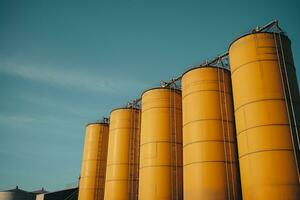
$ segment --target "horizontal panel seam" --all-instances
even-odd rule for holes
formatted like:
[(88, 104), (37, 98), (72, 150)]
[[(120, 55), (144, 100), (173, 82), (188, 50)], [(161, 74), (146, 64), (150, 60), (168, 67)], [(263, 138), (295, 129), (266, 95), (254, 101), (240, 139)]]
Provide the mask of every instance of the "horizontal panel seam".
[(127, 166), (132, 165), (138, 165), (138, 163), (109, 163), (108, 162), (107, 167), (112, 166), (125, 165), (129, 165)]
[(192, 142), (191, 142), (183, 145), (183, 149), (184, 148), (189, 145), (197, 143), (205, 143), (212, 142), (225, 143), (223, 142), (228, 143), (235, 144), (235, 141), (231, 141), (225, 140), (227, 141), (219, 140), (200, 140)]
[(190, 124), (203, 121), (222, 121), (228, 123), (226, 122), (234, 124), (233, 123), (233, 121), (224, 119), (222, 120), (223, 119), (219, 119), (215, 118), (217, 119), (203, 119), (193, 120), (186, 123), (183, 123), (183, 127), (184, 127)]
[(174, 165), (176, 164), (172, 165), (153, 165), (140, 167), (139, 169), (147, 168), (152, 167), (167, 167), (171, 168), (175, 167), (182, 168), (182, 166), (178, 165)]
[(143, 113), (150, 110), (154, 109), (158, 109), (162, 108), (167, 109), (176, 109), (176, 110), (181, 112), (182, 110), (183, 109), (176, 107), (164, 106), (162, 107), (152, 107), (145, 109), (142, 108), (142, 113)]
[[(254, 103), (266, 101), (284, 101), (285, 103), (285, 99), (283, 98), (266, 98), (268, 99), (263, 99), (251, 101), (239, 106), (240, 107), (235, 108), (234, 112), (235, 111), (236, 112), (241, 108), (247, 105)], [(293, 101), (292, 102), (294, 104), (299, 104), (299, 102)], [(287, 99), (288, 102), (290, 102), (290, 101), (291, 100)]]
[(293, 149), (271, 149), (267, 150), (262, 150), (256, 151), (241, 155), (241, 156), (238, 157), (240, 158), (244, 158), (242, 157), (248, 156), (252, 154), (262, 153), (266, 152), (281, 151), (293, 151)]
[(228, 92), (224, 91), (226, 92), (223, 91), (217, 90), (196, 90), (192, 92), (190, 92), (182, 96), (183, 101), (187, 96), (188, 96), (195, 93), (208, 92), (209, 92), (224, 93), (229, 95), (232, 96), (232, 93)]
[(152, 142), (141, 143), (140, 146), (147, 145), (145, 144), (158, 143), (169, 143), (173, 144), (182, 145), (182, 143), (181, 142), (177, 142), (163, 141), (150, 141)]
[(130, 181), (136, 181), (140, 180), (137, 178), (133, 178), (135, 179), (106, 179), (106, 182), (111, 182), (116, 181), (118, 182), (127, 181), (125, 182)]
[(278, 59), (277, 58), (273, 59), (258, 59), (250, 61), (246, 63), (240, 65), (235, 68), (236, 69), (231, 71), (231, 75), (232, 77), (234, 73), (239, 69), (249, 64), (250, 64), (263, 61), (269, 61), (278, 62)]
[(105, 176), (99, 176), (95, 175), (97, 176), (81, 176), (80, 179), (85, 178), (95, 177), (100, 178), (105, 178)]
[(233, 163), (231, 164), (236, 163), (238, 162), (236, 161), (226, 161), (218, 160), (220, 161), (217, 160), (215, 161), (200, 161), (188, 163), (183, 165), (184, 167), (190, 165), (197, 164), (201, 164), (204, 163), (202, 164), (206, 163), (204, 164), (209, 163)]
[[(243, 64), (236, 67), (234, 71), (233, 69), (231, 72), (231, 76), (233, 76), (234, 73), (241, 68), (247, 66), (245, 65), (251, 64), (256, 62), (269, 61), (278, 62), (278, 59), (276, 58), (274, 59), (259, 59), (253, 60)], [(295, 70), (294, 64), (292, 63), (288, 63), (287, 61), (287, 64), (293, 66), (292, 69)]]
[(238, 136), (244, 132), (248, 131), (249, 130), (261, 127), (272, 126), (288, 126), (289, 128), (289, 124), (287, 123), (285, 124), (266, 124), (250, 127), (245, 129), (241, 131), (237, 132), (237, 136)]

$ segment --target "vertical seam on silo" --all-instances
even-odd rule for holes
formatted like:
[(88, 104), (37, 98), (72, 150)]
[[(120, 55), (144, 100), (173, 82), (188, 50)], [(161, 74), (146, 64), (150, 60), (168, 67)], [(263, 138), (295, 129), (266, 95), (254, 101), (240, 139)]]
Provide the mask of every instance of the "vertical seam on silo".
[(175, 181), (176, 187), (175, 185), (176, 189), (176, 199), (178, 200), (179, 196), (178, 191), (179, 184), (178, 186), (178, 169), (177, 167), (178, 161), (177, 152), (178, 154), (177, 147), (177, 128), (176, 130), (177, 122), (176, 120), (177, 114), (175, 107), (176, 109), (176, 102), (175, 91), (172, 92), (174, 104), (173, 108), (174, 118), (174, 134), (175, 138), (173, 139), (175, 139), (174, 143), (175, 149), (175, 179), (176, 183)]
[[(290, 115), (289, 111), (289, 107), (287, 103), (287, 98), (285, 89), (285, 85), (283, 77), (281, 62), (276, 36), (276, 35), (275, 31), (273, 34), (274, 41), (275, 43), (278, 60), (278, 62), (280, 74), (282, 84), (282, 88), (286, 102), (286, 106), (288, 117), (289, 124), (291, 136), (291, 139), (294, 151), (295, 164), (297, 169), (298, 181), (299, 184), (300, 182), (300, 177), (299, 173), (298, 159), (295, 145), (293, 135), (293, 131), (291, 123)], [(280, 43), (282, 56), (283, 58), (283, 63), (284, 61), (284, 55), (282, 47), (281, 38), (281, 37), (278, 33)], [(284, 78), (288, 79), (287, 74), (284, 74), (287, 76)], [(288, 87), (288, 91), (289, 89), (289, 83), (287, 83)], [(297, 130), (297, 126), (296, 125), (295, 130)], [(290, 97), (291, 102), (292, 102), (292, 98)], [(285, 68), (285, 62), (284, 64), (284, 68)], [(298, 140), (298, 144), (299, 146), (299, 142)], [(283, 70), (287, 71), (286, 70), (286, 69)]]
[(139, 169), (140, 165), (139, 167), (140, 159), (140, 139), (141, 133), (140, 135), (141, 131), (141, 104), (140, 104), (138, 112), (137, 120), (139, 129), (138, 130), (137, 134), (138, 134), (136, 147), (137, 149), (137, 156), (136, 161), (137, 161), (135, 170), (136, 176), (136, 180), (135, 195), (134, 200), (138, 200), (139, 186)]
[[(288, 89), (289, 97), (290, 101), (288, 101), (288, 98), (287, 101), (288, 102), (290, 102), (291, 106), (293, 118), (295, 128), (296, 132), (297, 141), (298, 145), (298, 148), (299, 148), (300, 148), (299, 134), (298, 131), (296, 118), (294, 110), (294, 106), (293, 101), (291, 94), (289, 78), (287, 70), (285, 56), (282, 43), (281, 38), (280, 36), (279, 38), (280, 44), (282, 56), (283, 58), (283, 62), (284, 68), (286, 79)], [(300, 149), (299, 149), (297, 150), (300, 150)]]
[[(225, 85), (225, 81), (224, 70), (222, 70), (223, 84), (223, 95), (225, 102), (224, 101), (225, 105), (226, 120), (227, 136), (228, 138), (227, 139), (230, 140), (229, 129), (228, 112), (227, 107), (227, 103), (226, 94), (224, 93), (226, 89)], [(235, 189), (233, 174), (233, 166), (234, 165), (230, 164), (231, 176), (232, 185), (233, 195), (233, 199), (235, 200), (235, 194), (236, 196)], [(226, 137), (225, 136), (224, 141), (229, 147), (229, 153), (230, 159), (229, 157), (230, 161), (234, 160), (232, 159), (231, 148), (231, 144), (226, 142)]]
[(172, 145), (173, 139), (173, 115), (172, 110), (173, 112), (172, 105), (173, 107), (172, 102), (172, 90), (170, 90), (168, 91), (169, 95), (168, 94), (169, 98), (169, 134), (171, 142), (169, 147), (170, 153), (169, 157), (170, 159), (170, 176), (171, 184), (170, 182), (171, 196), (171, 200), (174, 200), (174, 196), (173, 191), (174, 187), (173, 186), (173, 179), (174, 181), (173, 174), (173, 143)]
[(133, 129), (132, 130), (133, 126), (133, 117), (132, 106), (129, 111), (130, 111), (130, 126), (129, 137), (129, 141), (128, 158), (128, 163), (127, 186), (127, 194), (128, 192), (127, 196), (129, 200), (131, 200), (131, 170), (132, 162), (131, 164), (132, 158), (132, 153), (133, 153), (131, 148), (132, 148), (133, 143), (132, 138), (133, 140), (133, 131), (132, 133)]
[(219, 68), (217, 68), (218, 80), (219, 96), (219, 104), (221, 113), (222, 125), (223, 142), (224, 154), (224, 160), (226, 161), (225, 164), (226, 176), (226, 180), (227, 184), (226, 184), (228, 200), (232, 199), (231, 198), (230, 196), (229, 181), (228, 173), (227, 158), (227, 153), (225, 140), (226, 140), (224, 131), (225, 133), (224, 128), (223, 111), (223, 110), (221, 102), (222, 101), (221, 94), (221, 88), (219, 80), (220, 82), (220, 75)]

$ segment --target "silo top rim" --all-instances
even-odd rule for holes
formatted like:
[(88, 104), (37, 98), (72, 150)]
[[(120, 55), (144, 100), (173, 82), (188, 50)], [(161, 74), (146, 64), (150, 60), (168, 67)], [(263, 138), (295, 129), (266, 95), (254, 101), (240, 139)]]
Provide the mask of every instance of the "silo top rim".
[(27, 191), (21, 189), (17, 186), (16, 188), (12, 189), (5, 190), (1, 191), (0, 192), (18, 192), (31, 193)]
[(112, 109), (110, 113), (110, 114), (115, 111), (120, 110), (141, 110), (139, 108), (129, 107), (118, 107), (113, 109)]
[(92, 122), (87, 124), (86, 123), (86, 127), (90, 125), (98, 124), (107, 125), (108, 127), (109, 123), (107, 122)]
[[(228, 48), (229, 50), (233, 44), (240, 39), (244, 37), (246, 37), (250, 35), (259, 34), (272, 34), (272, 35), (276, 32), (253, 32), (255, 33), (250, 33), (244, 34), (238, 37), (231, 42)], [(282, 33), (275, 33), (278, 34), (284, 37), (290, 41), (289, 37), (286, 35)]]
[(156, 90), (161, 89), (174, 91), (179, 94), (181, 94), (181, 90), (179, 89), (172, 88), (166, 87), (152, 87), (154, 88), (150, 88), (142, 92), (141, 96), (142, 96), (147, 92), (151, 91), (152, 90)]
[(182, 73), (182, 77), (189, 72), (195, 70), (195, 69), (204, 68), (215, 68), (224, 69), (226, 73), (227, 72), (230, 73), (230, 70), (226, 68), (216, 66), (212, 65), (208, 65), (210, 66), (199, 66), (193, 67), (189, 69)]

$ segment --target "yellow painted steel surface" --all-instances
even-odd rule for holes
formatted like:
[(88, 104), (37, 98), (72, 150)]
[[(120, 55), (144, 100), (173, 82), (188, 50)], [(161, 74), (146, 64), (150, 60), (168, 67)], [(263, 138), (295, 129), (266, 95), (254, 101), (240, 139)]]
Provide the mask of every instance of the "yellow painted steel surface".
[(106, 161), (107, 155), (108, 137), (109, 129), (108, 124), (102, 123), (93, 123), (86, 126), (86, 132), (84, 148), (82, 165), (80, 182), (79, 187), (79, 195), (78, 200), (102, 200), (104, 196), (104, 186), (105, 182), (104, 182), (106, 170)]
[(184, 200), (217, 200), (234, 199), (238, 200), (240, 194), (238, 164), (235, 134), (230, 73), (228, 70), (215, 67), (200, 67), (191, 70), (185, 73), (182, 78), (183, 126), (183, 159), (184, 189)]
[(140, 157), (139, 193), (139, 200), (161, 200), (182, 199), (182, 114), (181, 107), (182, 107), (180, 91), (166, 88), (155, 88), (145, 92), (142, 96), (142, 111)]
[[(278, 55), (282, 55), (281, 50), (285, 53), (284, 57), (293, 98), (294, 109), (297, 115), (300, 113), (299, 104), (299, 93), (292, 56), (289, 39), (285, 36), (276, 36), (276, 41), (273, 33), (257, 33), (247, 35), (238, 39), (232, 44), (229, 50), (231, 69), (237, 136), (240, 164), (242, 191), (244, 200), (281, 200), (286, 199), (293, 200), (300, 199), (300, 185), (299, 185), (293, 146), (290, 126), (294, 126), (291, 116), (291, 109), (288, 113), (287, 105), (290, 103), (290, 99), (286, 100), (284, 91), (287, 91), (287, 87), (282, 84), (286, 81), (282, 78), (284, 68), (284, 64), (278, 61)], [(279, 57), (283, 62), (283, 56)], [(280, 41), (282, 43), (282, 50), (280, 45)]]
[(138, 168), (139, 144), (140, 122), (140, 114), (139, 110), (131, 108), (121, 108), (121, 109), (112, 110), (110, 118), (110, 133), (108, 150), (107, 165), (107, 169), (105, 187), (105, 200), (132, 200), (137, 199), (138, 187)]

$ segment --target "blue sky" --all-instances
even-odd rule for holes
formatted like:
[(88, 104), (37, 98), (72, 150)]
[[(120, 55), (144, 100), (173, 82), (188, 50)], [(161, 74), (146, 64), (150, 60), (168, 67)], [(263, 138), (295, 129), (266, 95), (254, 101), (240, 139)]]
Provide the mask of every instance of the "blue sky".
[(287, 32), (292, 42), (295, 62), (299, 78), (300, 54), (300, 1), (295, 0), (237, 1), (194, 1), (174, 0), (170, 1), (142, 0), (87, 0), (83, 1), (69, 0), (25, 0), (0, 0), (0, 135), (0, 190), (11, 188), (17, 185), (27, 190), (34, 190), (43, 187), (49, 190), (56, 190), (76, 181), (80, 173), (85, 124), (96, 120), (109, 114), (110, 110), (123, 105), (129, 100), (138, 97), (143, 90), (158, 85), (160, 80), (165, 80), (180, 74), (188, 68), (225, 51), (232, 40), (254, 27), (265, 24), (273, 19), (278, 19), (282, 28)]

